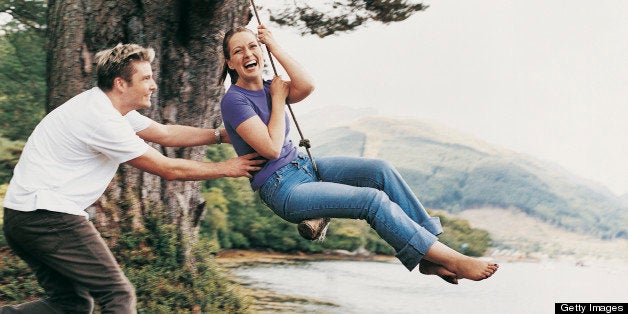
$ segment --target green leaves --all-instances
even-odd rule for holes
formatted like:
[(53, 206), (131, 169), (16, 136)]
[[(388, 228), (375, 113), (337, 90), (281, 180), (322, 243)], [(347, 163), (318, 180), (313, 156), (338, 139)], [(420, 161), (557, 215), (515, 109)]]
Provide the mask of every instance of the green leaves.
[(0, 38), (0, 136), (15, 140), (25, 140), (30, 134), (36, 125), (44, 116), (46, 86), (45, 75), (45, 39), (38, 31), (31, 29), (8, 33)]
[(41, 33), (42, 37), (45, 31), (46, 23), (47, 0), (0, 0), (0, 12), (8, 14), (12, 17), (12, 21), (5, 25), (0, 25), (0, 30), (11, 32), (27, 29), (33, 29)]
[(399, 0), (361, 0), (335, 1), (329, 0), (312, 5), (307, 1), (297, 1), (291, 2), (271, 14), (271, 21), (283, 25), (297, 28), (304, 34), (313, 34), (322, 38), (340, 32), (349, 32), (370, 21), (380, 22), (386, 24), (399, 21), (403, 21), (418, 11), (424, 10), (428, 7), (417, 1)]
[[(8, 183), (11, 178), (13, 174), (13, 170), (19, 158), (25, 142), (17, 141), (11, 141), (0, 137), (0, 184)], [(1, 195), (5, 195), (3, 191), (0, 191)]]

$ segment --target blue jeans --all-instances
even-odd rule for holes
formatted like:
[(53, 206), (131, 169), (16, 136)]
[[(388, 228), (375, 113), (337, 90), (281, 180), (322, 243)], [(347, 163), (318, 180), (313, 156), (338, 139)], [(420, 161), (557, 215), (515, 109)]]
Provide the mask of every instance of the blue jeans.
[(306, 155), (300, 154), (295, 160), (275, 172), (260, 189), (261, 199), (279, 216), (289, 222), (297, 223), (303, 220), (323, 217), (361, 219), (366, 220), (379, 235), (395, 249), (397, 257), (409, 271), (414, 269), (428, 250), (437, 240), (436, 235), (442, 233), (442, 228), (438, 217), (430, 217), (418, 199), (393, 166), (384, 160), (349, 157), (325, 157), (316, 159), (322, 181), (318, 182), (309, 159)]

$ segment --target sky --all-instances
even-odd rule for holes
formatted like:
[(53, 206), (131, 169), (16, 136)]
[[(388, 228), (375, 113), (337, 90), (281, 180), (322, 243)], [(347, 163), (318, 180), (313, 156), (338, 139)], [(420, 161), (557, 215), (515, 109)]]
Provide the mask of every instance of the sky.
[[(294, 105), (296, 114), (305, 114), (304, 108), (316, 109), (331, 106), (342, 106), (374, 111), (379, 115), (409, 117), (435, 122), (479, 138), (489, 143), (557, 164), (576, 175), (603, 184), (618, 196), (628, 192), (628, 46), (628, 1), (619, 0), (583, 1), (579, 0), (561, 1), (468, 0), (464, 1), (441, 0), (423, 2), (430, 7), (425, 11), (416, 13), (406, 21), (386, 25), (371, 23), (355, 31), (321, 39), (314, 36), (301, 36), (294, 30), (269, 24), (280, 44), (312, 74), (316, 81), (317, 90), (302, 104)], [(262, 20), (268, 20), (261, 10)]]
[[(277, 39), (299, 62), (305, 66), (316, 80), (317, 91), (302, 103), (294, 106), (297, 115), (329, 106), (341, 106), (370, 111), (378, 115), (408, 117), (435, 122), (479, 138), (487, 142), (557, 164), (577, 175), (604, 185), (617, 195), (628, 193), (628, 41), (628, 1), (616, 0), (585, 1), (581, 0), (522, 1), (506, 0), (468, 0), (464, 1), (440, 0), (423, 2), (430, 7), (425, 11), (416, 13), (408, 20), (387, 25), (371, 23), (355, 31), (321, 39), (314, 36), (301, 36), (295, 30), (270, 24)], [(268, 21), (266, 11), (259, 10), (263, 21)], [(259, 0), (262, 5), (277, 3)]]

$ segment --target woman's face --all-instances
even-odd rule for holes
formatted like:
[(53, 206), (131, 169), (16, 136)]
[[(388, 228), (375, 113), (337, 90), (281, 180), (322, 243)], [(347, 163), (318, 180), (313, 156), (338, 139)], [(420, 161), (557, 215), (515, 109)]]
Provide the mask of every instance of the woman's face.
[(234, 34), (229, 41), (229, 60), (226, 61), (230, 69), (237, 71), (238, 75), (239, 75), (238, 82), (242, 80), (246, 81), (257, 80), (261, 78), (263, 66), (262, 50), (255, 35), (247, 31), (243, 31)]

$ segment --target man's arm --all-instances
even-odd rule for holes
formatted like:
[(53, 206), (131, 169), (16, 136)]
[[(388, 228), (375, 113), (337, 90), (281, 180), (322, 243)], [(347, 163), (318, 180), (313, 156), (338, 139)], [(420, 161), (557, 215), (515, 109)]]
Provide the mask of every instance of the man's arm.
[(149, 147), (148, 151), (142, 155), (127, 162), (130, 165), (139, 169), (159, 176), (169, 180), (202, 180), (215, 179), (225, 177), (243, 177), (252, 178), (250, 172), (260, 170), (259, 164), (265, 161), (252, 159), (259, 156), (255, 153), (233, 158), (222, 162), (203, 162), (177, 158), (169, 158), (159, 153), (156, 149)]
[(136, 133), (141, 138), (149, 142), (156, 143), (168, 147), (186, 147), (220, 143), (230, 143), (229, 137), (224, 129), (220, 130), (220, 137), (216, 136), (215, 129), (207, 129), (181, 125), (166, 125), (153, 121), (148, 128)]

